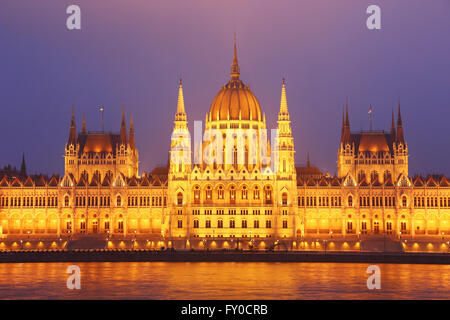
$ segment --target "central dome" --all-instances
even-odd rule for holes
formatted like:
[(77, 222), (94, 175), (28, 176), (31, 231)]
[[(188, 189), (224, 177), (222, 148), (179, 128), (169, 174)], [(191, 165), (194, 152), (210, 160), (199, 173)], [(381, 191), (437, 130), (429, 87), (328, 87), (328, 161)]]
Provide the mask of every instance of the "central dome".
[(251, 121), (261, 121), (262, 119), (260, 104), (255, 96), (251, 91), (249, 87), (244, 84), (240, 79), (240, 70), (238, 65), (236, 49), (236, 41), (234, 44), (234, 56), (231, 71), (231, 79), (219, 92), (214, 99), (211, 105), (209, 115), (210, 121), (244, 120)]

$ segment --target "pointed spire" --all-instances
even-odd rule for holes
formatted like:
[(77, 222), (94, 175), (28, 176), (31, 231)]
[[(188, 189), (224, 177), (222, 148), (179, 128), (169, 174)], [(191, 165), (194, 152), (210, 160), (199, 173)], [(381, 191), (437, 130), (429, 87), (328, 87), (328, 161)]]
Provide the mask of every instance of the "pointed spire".
[(231, 68), (231, 76), (232, 80), (235, 79), (239, 79), (240, 73), (240, 69), (238, 64), (237, 53), (236, 38), (236, 34), (234, 34), (234, 53), (233, 60)]
[(123, 109), (121, 125), (120, 136), (120, 140), (121, 144), (127, 144), (127, 132), (126, 128), (125, 113), (125, 108), (123, 104)]
[(350, 129), (349, 115), (348, 106), (348, 97), (347, 100), (345, 108), (345, 122), (344, 119), (344, 114), (343, 117), (343, 125), (341, 137), (341, 143), (344, 144), (349, 143), (350, 141), (351, 134)]
[(400, 101), (398, 104), (398, 117), (397, 126), (396, 141), (397, 143), (401, 143), (403, 144), (405, 143), (404, 138), (402, 123), (401, 113), (400, 106)]
[(134, 131), (133, 120), (133, 116), (131, 112), (130, 121), (129, 139), (130, 148), (133, 150), (135, 149), (135, 138)]
[(85, 114), (83, 111), (83, 115), (82, 130), (82, 134), (86, 134), (86, 123), (85, 118)]
[(282, 84), (282, 89), (280, 105), (280, 114), (287, 115), (288, 113), (288, 108), (287, 104), (286, 91), (285, 80), (283, 77)]
[(72, 115), (71, 120), (70, 131), (69, 135), (68, 144), (74, 144), (75, 146), (77, 138), (76, 137), (76, 128), (74, 112), (74, 107), (72, 104)]
[(398, 103), (398, 119), (397, 126), (402, 126), (401, 110), (400, 107), (400, 100)]
[(394, 109), (392, 109), (392, 115), (391, 130), (391, 136), (392, 134), (395, 138), (396, 131), (395, 126), (395, 122)]
[(176, 121), (186, 121), (186, 115), (185, 108), (183, 91), (182, 84), (182, 79), (180, 79), (179, 82), (179, 88), (177, 106), (177, 110), (175, 118)]
[(347, 99), (346, 108), (346, 121), (345, 123), (347, 127), (350, 127), (349, 117), (348, 106), (348, 101)]
[(27, 177), (27, 172), (26, 168), (25, 159), (24, 153), (23, 152), (21, 167), (20, 171), (21, 175), (25, 177), (26, 175)]
[(307, 152), (307, 168), (310, 168), (310, 159), (309, 152)]

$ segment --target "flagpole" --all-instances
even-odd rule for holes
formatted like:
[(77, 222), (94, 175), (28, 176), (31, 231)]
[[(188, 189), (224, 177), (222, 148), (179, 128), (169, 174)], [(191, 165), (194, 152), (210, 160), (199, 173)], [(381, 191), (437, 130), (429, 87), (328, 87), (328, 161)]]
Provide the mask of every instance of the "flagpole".
[(104, 134), (104, 117), (103, 113), (104, 111), (104, 107), (102, 106), (100, 106), (101, 117), (102, 125), (102, 131)]
[(373, 118), (372, 114), (373, 112), (372, 105), (370, 105), (369, 112), (368, 111), (369, 115), (370, 127), (369, 131), (372, 132), (373, 130)]

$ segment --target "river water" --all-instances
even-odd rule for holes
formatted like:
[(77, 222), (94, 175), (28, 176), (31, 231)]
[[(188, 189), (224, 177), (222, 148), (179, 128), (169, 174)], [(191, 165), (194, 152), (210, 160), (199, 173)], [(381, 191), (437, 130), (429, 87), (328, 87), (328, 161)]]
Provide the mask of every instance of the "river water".
[(0, 264), (0, 299), (450, 299), (450, 265), (441, 265), (379, 264), (381, 272), (381, 290), (369, 290), (366, 283), (369, 276), (366, 271), (369, 264), (351, 263), (266, 263), (231, 262), (227, 263), (195, 262), (128, 262), (106, 263), (77, 263), (81, 271), (81, 290), (68, 290), (66, 282), (69, 276), (66, 272), (67, 268), (72, 263), (26, 263)]

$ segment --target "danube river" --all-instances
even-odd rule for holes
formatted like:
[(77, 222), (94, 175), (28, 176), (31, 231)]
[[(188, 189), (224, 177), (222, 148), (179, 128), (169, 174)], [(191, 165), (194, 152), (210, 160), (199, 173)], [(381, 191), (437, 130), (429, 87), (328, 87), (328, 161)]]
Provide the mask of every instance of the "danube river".
[(7, 299), (450, 299), (450, 265), (440, 265), (379, 264), (381, 271), (381, 290), (368, 290), (366, 282), (369, 275), (365, 273), (369, 264), (351, 263), (271, 263), (223, 262), (216, 263), (206, 262), (197, 263), (189, 262), (139, 262), (99, 263), (77, 263), (81, 271), (81, 290), (68, 290), (66, 283), (68, 276), (66, 270), (70, 263), (26, 263), (0, 264), (0, 299)]

